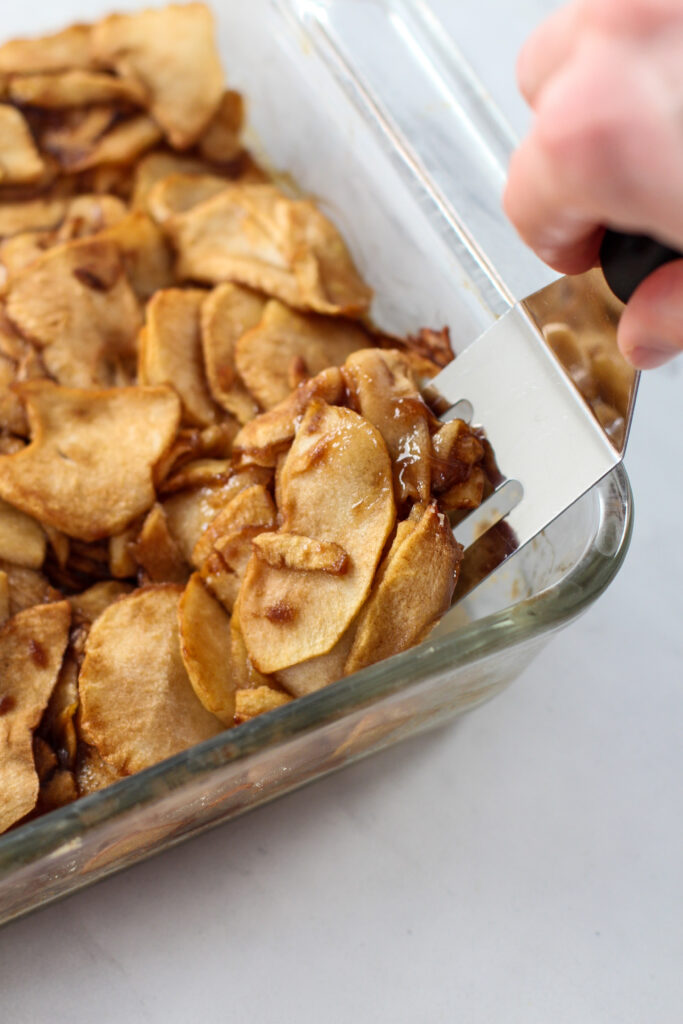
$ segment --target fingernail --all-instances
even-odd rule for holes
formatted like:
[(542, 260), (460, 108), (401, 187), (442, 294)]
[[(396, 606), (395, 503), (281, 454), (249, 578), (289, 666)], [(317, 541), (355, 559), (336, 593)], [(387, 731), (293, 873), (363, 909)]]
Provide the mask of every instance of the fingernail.
[(647, 343), (639, 345), (626, 353), (627, 357), (636, 368), (644, 370), (653, 369), (664, 365), (681, 352), (680, 347), (668, 342), (658, 340), (651, 344)]

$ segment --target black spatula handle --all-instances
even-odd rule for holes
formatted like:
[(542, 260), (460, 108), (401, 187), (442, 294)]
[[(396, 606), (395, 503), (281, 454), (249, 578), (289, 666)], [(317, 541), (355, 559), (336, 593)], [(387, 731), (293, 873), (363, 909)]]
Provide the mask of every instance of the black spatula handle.
[(605, 278), (612, 291), (624, 303), (628, 302), (637, 287), (653, 272), (664, 264), (683, 258), (683, 254), (646, 236), (621, 233), (607, 229), (599, 254)]

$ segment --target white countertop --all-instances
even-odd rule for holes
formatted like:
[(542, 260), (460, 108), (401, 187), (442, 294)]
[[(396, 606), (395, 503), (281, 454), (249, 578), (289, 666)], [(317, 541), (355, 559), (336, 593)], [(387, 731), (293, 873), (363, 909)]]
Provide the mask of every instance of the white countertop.
[[(513, 688), (455, 725), (400, 745), (0, 931), (0, 1020), (17, 1024), (107, 1022), (361, 1024), (457, 1021), (469, 1024), (679, 1024), (683, 1011), (683, 742), (683, 560), (679, 524), (683, 502), (683, 360), (644, 378), (627, 463), (636, 499), (635, 535), (626, 566), (598, 606), (554, 641)], [(517, 125), (523, 115), (508, 91), (517, 44), (551, 0), (506, 4), (499, 0), (458, 0), (432, 0), (472, 46), (488, 27), (475, 62), (497, 88)], [(491, 51), (490, 24), (498, 25), (496, 49)]]

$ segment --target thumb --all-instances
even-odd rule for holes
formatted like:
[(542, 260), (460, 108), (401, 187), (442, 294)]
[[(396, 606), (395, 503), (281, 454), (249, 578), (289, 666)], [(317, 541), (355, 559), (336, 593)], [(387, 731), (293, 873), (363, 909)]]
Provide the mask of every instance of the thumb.
[(626, 358), (638, 369), (650, 369), (664, 364), (683, 351), (683, 259), (661, 266), (639, 285), (625, 309), (619, 327), (618, 337), (620, 349)]

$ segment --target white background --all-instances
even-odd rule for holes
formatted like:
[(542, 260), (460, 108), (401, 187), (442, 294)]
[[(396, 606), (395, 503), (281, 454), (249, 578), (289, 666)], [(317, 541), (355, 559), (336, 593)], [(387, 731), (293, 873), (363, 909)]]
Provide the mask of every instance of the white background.
[[(683, 443), (683, 362), (644, 379), (627, 462), (636, 497), (636, 533), (626, 566), (608, 593), (588, 615), (558, 638), (515, 686), (456, 725), (398, 747), (252, 814), (0, 932), (0, 1019), (14, 1024), (99, 1022), (225, 1022), (321, 1024), (443, 1022), (470, 1024), (678, 1024), (683, 1018), (683, 816), (682, 812), (683, 626), (681, 531)], [(432, 0), (521, 131), (526, 116), (512, 89), (516, 47), (552, 0)]]

